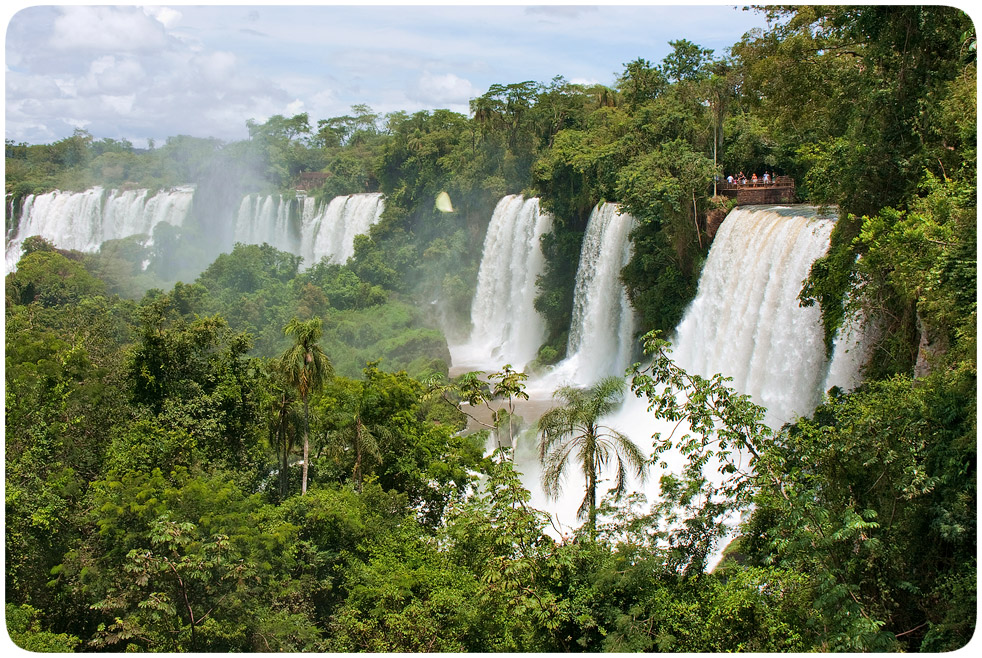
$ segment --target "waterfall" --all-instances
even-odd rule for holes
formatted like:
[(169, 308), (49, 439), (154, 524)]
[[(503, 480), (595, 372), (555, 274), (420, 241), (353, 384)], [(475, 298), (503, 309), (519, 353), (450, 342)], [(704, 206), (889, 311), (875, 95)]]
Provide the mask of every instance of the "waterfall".
[(768, 409), (767, 421), (775, 426), (811, 412), (821, 399), (826, 360), (819, 307), (800, 307), (797, 298), (813, 262), (827, 251), (834, 220), (818, 216), (814, 207), (748, 206), (733, 210), (720, 227), (700, 277), (697, 294), (676, 330), (674, 359), (684, 370), (704, 376), (720, 373), (734, 380), (728, 385)]
[[(633, 217), (621, 211), (617, 204), (606, 203), (597, 206), (591, 214), (582, 244), (574, 292), (574, 306), (567, 348), (567, 357), (550, 371), (529, 381), (527, 391), (533, 399), (548, 399), (560, 385), (591, 386), (607, 375), (622, 375), (630, 363), (633, 351), (635, 324), (634, 314), (619, 274), (631, 257), (630, 233), (636, 223)], [(524, 484), (530, 490), (532, 506), (553, 513), (555, 522), (563, 532), (571, 532), (579, 523), (576, 519), (576, 511), (583, 494), (584, 474), (575, 466), (568, 475), (563, 494), (558, 500), (550, 500), (541, 489), (541, 468), (534, 450), (523, 444), (538, 441), (533, 432), (521, 437), (515, 453), (516, 463)], [(650, 452), (650, 441), (636, 443)]]
[(367, 233), (371, 225), (377, 223), (384, 208), (383, 199), (381, 193), (367, 193), (335, 197), (326, 204), (319, 204), (313, 196), (296, 200), (282, 195), (247, 195), (241, 202), (235, 221), (234, 241), (249, 244), (267, 243), (276, 248), (303, 257), (305, 265), (309, 267), (327, 256), (330, 263), (344, 264), (354, 253), (353, 244), (355, 235)]
[(520, 370), (533, 360), (545, 337), (544, 321), (533, 305), (536, 294), (536, 278), (541, 274), (544, 264), (540, 241), (542, 235), (552, 229), (552, 216), (540, 211), (539, 198), (524, 199), (521, 195), (510, 195), (502, 198), (496, 206), (486, 233), (476, 289), (471, 308), (472, 330), (467, 343), (451, 347), (453, 361), (456, 366), (464, 365), (473, 369), (498, 370), (507, 363)]
[(574, 293), (574, 306), (567, 348), (567, 358), (534, 385), (538, 389), (544, 388), (550, 391), (562, 384), (589, 386), (608, 375), (621, 375), (630, 364), (634, 346), (635, 319), (634, 314), (619, 274), (631, 257), (630, 233), (636, 223), (632, 215), (621, 213), (618, 204), (605, 203), (595, 207), (589, 219), (582, 245)]
[(236, 217), (232, 242), (256, 245), (266, 243), (280, 250), (294, 253), (298, 251), (297, 233), (291, 220), (292, 216), (293, 199), (282, 195), (247, 195), (242, 199)]
[(862, 367), (870, 356), (870, 350), (878, 335), (876, 328), (869, 323), (865, 317), (848, 317), (834, 338), (832, 355), (822, 389), (823, 393), (834, 386), (847, 392), (856, 388), (862, 381)]
[[(820, 400), (825, 386), (834, 383), (847, 388), (858, 382), (858, 367), (863, 353), (863, 330), (844, 330), (837, 339), (831, 366), (826, 356), (818, 307), (800, 308), (797, 297), (813, 262), (827, 251), (834, 220), (807, 206), (746, 206), (733, 210), (721, 224), (700, 277), (696, 296), (675, 331), (673, 359), (688, 372), (708, 377), (718, 372), (734, 380), (726, 384), (767, 408), (766, 421), (772, 428), (812, 412)], [(655, 419), (647, 409), (648, 401), (628, 393), (621, 408), (605, 419), (604, 423), (625, 433), (647, 454), (652, 454), (652, 435), (657, 432), (666, 436), (685, 431), (673, 422)], [(560, 527), (574, 528), (576, 503), (582, 495), (583, 475), (578, 473), (568, 479), (565, 496), (556, 502), (544, 498), (536, 480), (525, 480), (533, 495), (532, 503), (557, 514)], [(658, 456), (670, 472), (680, 472), (685, 458), (674, 449)], [(659, 496), (659, 472), (651, 472), (643, 490), (650, 502)], [(718, 483), (720, 476), (711, 464), (703, 470), (710, 479)], [(535, 462), (520, 465), (531, 475), (538, 471)], [(722, 547), (710, 558), (710, 567), (719, 559)]]
[[(6, 273), (13, 271), (21, 254), (21, 245), (28, 236), (39, 235), (49, 240), (59, 248), (95, 253), (104, 241), (136, 235), (151, 235), (154, 227), (161, 222), (183, 227), (190, 213), (194, 194), (194, 186), (184, 186), (152, 194), (146, 189), (122, 191), (94, 187), (83, 192), (55, 191), (39, 195), (29, 195), (23, 201), (19, 221), (6, 246)], [(232, 230), (232, 241), (247, 244), (267, 243), (278, 249), (303, 256), (308, 266), (327, 256), (332, 263), (344, 263), (352, 255), (355, 235), (367, 232), (370, 226), (378, 221), (384, 206), (381, 193), (370, 193), (336, 197), (321, 208), (313, 198), (304, 198), (299, 204), (290, 195), (245, 195), (229, 219)]]
[(617, 204), (602, 204), (595, 209), (588, 224), (582, 247), (574, 295), (574, 306), (567, 352), (581, 361), (581, 367), (593, 366), (588, 378), (590, 383), (608, 374), (620, 374), (629, 365), (634, 327), (634, 316), (624, 287), (620, 279), (620, 271), (630, 261), (631, 251), (629, 235), (636, 222), (629, 214), (621, 214)]
[(162, 191), (152, 195), (145, 189), (121, 191), (94, 187), (83, 192), (71, 192), (55, 191), (38, 195), (29, 195), (24, 199), (16, 232), (6, 246), (6, 273), (13, 272), (21, 255), (21, 245), (28, 236), (40, 236), (46, 238), (59, 248), (95, 253), (104, 241), (138, 235), (150, 235), (157, 223), (166, 222), (176, 226), (183, 225), (192, 203), (195, 188), (187, 186)]
[(368, 233), (370, 227), (378, 222), (384, 209), (383, 195), (379, 193), (365, 193), (335, 197), (321, 211), (312, 199), (306, 199), (301, 210), (302, 220), (300, 255), (308, 267), (326, 257), (330, 263), (343, 264), (354, 254), (354, 239), (356, 235)]

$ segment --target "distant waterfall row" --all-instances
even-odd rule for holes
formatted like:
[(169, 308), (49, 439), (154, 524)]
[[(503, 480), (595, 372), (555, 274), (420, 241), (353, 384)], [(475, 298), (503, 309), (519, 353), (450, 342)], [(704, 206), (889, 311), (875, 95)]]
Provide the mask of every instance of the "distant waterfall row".
[(193, 201), (194, 187), (181, 187), (152, 194), (146, 189), (122, 191), (95, 187), (83, 192), (68, 192), (56, 191), (39, 195), (29, 195), (23, 200), (18, 226), (7, 243), (5, 254), (7, 274), (13, 270), (20, 257), (22, 242), (29, 236), (42, 236), (60, 248), (89, 252), (95, 252), (104, 241), (138, 235), (150, 235), (157, 224), (164, 222), (177, 226), (183, 225)]
[(300, 254), (308, 266), (314, 264), (326, 256), (331, 263), (344, 264), (354, 253), (354, 240), (356, 235), (367, 234), (370, 227), (378, 222), (384, 209), (383, 194), (375, 193), (367, 193), (336, 197), (319, 210), (311, 198), (307, 198), (303, 205), (301, 247)]
[(378, 222), (384, 208), (383, 195), (378, 192), (335, 197), (327, 203), (319, 202), (311, 196), (296, 200), (290, 196), (279, 195), (273, 196), (249, 195), (243, 198), (236, 217), (233, 241), (248, 244), (267, 243), (277, 248), (303, 257), (305, 266), (313, 265), (326, 257), (330, 263), (343, 264), (352, 256), (355, 235), (367, 233), (371, 225)]
[[(17, 226), (8, 237), (5, 255), (7, 273), (13, 271), (20, 257), (23, 240), (36, 235), (50, 240), (56, 247), (94, 253), (104, 241), (139, 235), (151, 236), (155, 227), (163, 222), (180, 228), (190, 222), (194, 197), (194, 187), (180, 187), (152, 194), (147, 190), (118, 191), (96, 187), (83, 192), (54, 192), (26, 197), (22, 204)], [(310, 197), (246, 195), (230, 218), (233, 224), (230, 243), (259, 244), (266, 243), (304, 258), (304, 265), (310, 266), (326, 256), (331, 263), (344, 263), (352, 256), (355, 235), (366, 233), (379, 219), (384, 207), (383, 197), (378, 192), (337, 197), (323, 204)]]

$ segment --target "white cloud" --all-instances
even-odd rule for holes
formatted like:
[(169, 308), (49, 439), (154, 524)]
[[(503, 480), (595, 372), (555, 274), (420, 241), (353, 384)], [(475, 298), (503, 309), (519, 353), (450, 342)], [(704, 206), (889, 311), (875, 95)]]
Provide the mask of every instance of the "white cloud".
[(601, 82), (595, 78), (573, 77), (568, 81), (573, 84), (577, 84), (587, 86), (592, 86), (597, 84), (601, 84)]
[(78, 85), (77, 80), (73, 79), (57, 78), (52, 78), (51, 81), (59, 90), (62, 97), (75, 97), (77, 94), (77, 89)]
[(92, 123), (91, 121), (85, 119), (71, 118), (65, 117), (64, 122), (75, 128), (84, 129)]
[(585, 13), (592, 13), (598, 11), (598, 7), (586, 5), (539, 5), (525, 8), (525, 13), (530, 16), (535, 15), (543, 16), (547, 19), (575, 19), (580, 17)]
[(101, 98), (103, 104), (113, 113), (119, 115), (129, 115), (133, 109), (137, 97), (133, 94), (129, 95), (102, 95)]
[(337, 103), (337, 93), (332, 89), (322, 89), (313, 94), (312, 98), (312, 102), (318, 105)]
[[(32, 20), (14, 23), (8, 28), (7, 53), (17, 52), (16, 67), (8, 61), (5, 115), (8, 138), (42, 143), (68, 135), (74, 127), (85, 127), (97, 137), (131, 138), (136, 144), (151, 136), (158, 140), (183, 133), (232, 140), (246, 137), (246, 119), (281, 112), (295, 99), (302, 103), (307, 96), (287, 92), (276, 82), (250, 68), (249, 53), (210, 46), (185, 25), (181, 13), (165, 8), (147, 9), (108, 7), (43, 7), (24, 11)], [(190, 32), (186, 38), (176, 38), (177, 23)]]
[(299, 99), (297, 99), (287, 105), (285, 111), (284, 116), (289, 117), (294, 116), (303, 112), (305, 107), (304, 102)]
[(318, 120), (341, 115), (347, 112), (348, 106), (339, 101), (337, 94), (333, 89), (327, 88), (321, 88), (315, 92), (308, 92), (307, 97), (306, 110), (310, 116), (311, 124), (315, 125)]
[(190, 63), (194, 72), (201, 76), (202, 80), (210, 84), (222, 85), (234, 80), (236, 76), (237, 58), (233, 53), (225, 52), (195, 54)]
[(101, 6), (67, 6), (61, 8), (61, 15), (54, 21), (52, 34), (48, 42), (49, 47), (64, 51), (74, 50), (128, 52), (145, 52), (165, 47), (168, 40), (162, 23), (136, 8)]
[(6, 73), (6, 95), (7, 103), (15, 102), (20, 99), (47, 100), (60, 97), (63, 91), (55, 81), (49, 78), (39, 78), (16, 73), (8, 69)]
[(408, 93), (408, 98), (430, 106), (444, 106), (448, 104), (467, 105), (470, 99), (480, 95), (482, 91), (476, 87), (468, 80), (451, 73), (436, 75), (426, 70), (417, 80)]
[(151, 16), (161, 23), (166, 28), (170, 28), (176, 25), (180, 20), (182, 16), (181, 12), (172, 9), (167, 7), (144, 7), (143, 10), (147, 15)]
[(91, 62), (87, 76), (78, 82), (78, 91), (83, 94), (118, 94), (132, 91), (140, 88), (146, 84), (146, 73), (141, 65), (136, 59), (129, 57), (118, 58), (111, 55), (107, 55), (98, 58)]
[[(742, 32), (732, 24), (750, 15), (724, 7), (695, 12), (657, 7), (588, 7), (450, 6), (181, 6), (177, 7), (77, 6), (40, 5), (22, 10), (11, 18), (6, 33), (6, 136), (16, 141), (48, 142), (70, 135), (73, 127), (85, 127), (97, 137), (156, 139), (182, 134), (231, 140), (246, 138), (245, 120), (308, 111), (312, 121), (347, 113), (352, 105), (363, 103), (382, 113), (399, 110), (410, 112), (441, 107), (466, 114), (469, 101), (492, 84), (534, 80), (547, 83), (556, 74), (575, 82), (611, 84), (625, 63), (640, 56), (658, 62), (669, 38), (684, 37), (721, 52), (721, 47), (698, 36), (720, 34), (733, 44)], [(687, 30), (690, 24), (699, 26), (697, 35)]]

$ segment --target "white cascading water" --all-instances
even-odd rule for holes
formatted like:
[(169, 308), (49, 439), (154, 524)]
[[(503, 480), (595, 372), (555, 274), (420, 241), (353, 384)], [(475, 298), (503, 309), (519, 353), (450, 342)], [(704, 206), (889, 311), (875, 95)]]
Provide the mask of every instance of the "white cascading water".
[(541, 274), (544, 264), (540, 241), (542, 235), (552, 229), (552, 216), (540, 211), (539, 198), (525, 199), (519, 195), (507, 195), (500, 200), (494, 211), (486, 233), (476, 289), (471, 308), (472, 328), (468, 342), (450, 347), (454, 365), (472, 370), (498, 370), (507, 364), (520, 371), (532, 361), (545, 338), (544, 321), (533, 305), (536, 294), (536, 278)]
[(326, 257), (330, 263), (343, 264), (354, 254), (354, 239), (356, 235), (368, 233), (370, 227), (378, 222), (384, 209), (383, 195), (379, 193), (363, 193), (335, 197), (322, 209), (318, 208), (312, 199), (306, 199), (301, 210), (302, 219), (300, 256), (303, 256), (305, 266), (309, 267)]
[[(750, 396), (754, 402), (767, 407), (766, 421), (772, 428), (812, 412), (822, 397), (825, 386), (835, 384), (848, 389), (858, 384), (863, 351), (862, 332), (846, 329), (838, 339), (831, 365), (825, 354), (818, 307), (800, 308), (797, 297), (813, 262), (826, 252), (834, 220), (807, 206), (749, 206), (733, 210), (720, 227), (700, 277), (697, 294), (677, 328), (673, 340), (673, 359), (688, 372), (708, 377), (718, 372), (734, 379), (726, 385)], [(650, 456), (653, 433), (683, 432), (686, 428), (653, 417), (647, 410), (648, 401), (628, 393), (621, 408), (603, 421), (627, 435)], [(526, 484), (533, 491), (533, 505), (553, 513), (562, 529), (576, 528), (575, 510), (583, 494), (583, 474), (576, 472), (569, 475), (563, 498), (550, 502), (541, 494), (536, 463), (521, 464)], [(680, 472), (684, 459), (675, 450), (661, 455), (670, 472)], [(652, 472), (642, 489), (650, 501), (658, 497), (658, 473)], [(707, 475), (718, 482), (719, 474), (707, 469)], [(718, 550), (710, 563), (710, 567), (721, 557)]]
[[(34, 235), (45, 237), (57, 247), (95, 253), (104, 241), (142, 234), (150, 235), (157, 224), (163, 222), (182, 227), (190, 211), (194, 195), (194, 186), (185, 186), (150, 194), (146, 189), (122, 191), (94, 187), (83, 192), (56, 191), (25, 197), (17, 226), (6, 246), (6, 273), (13, 271), (20, 257), (23, 240)], [(246, 194), (234, 215), (232, 241), (247, 244), (269, 244), (278, 249), (303, 256), (308, 266), (326, 256), (333, 263), (344, 263), (353, 253), (354, 236), (368, 231), (369, 227), (378, 221), (384, 207), (382, 195), (377, 192), (336, 197), (321, 208), (313, 198), (305, 198), (300, 205), (299, 218), (291, 196)]]
[(293, 199), (280, 195), (265, 195), (251, 194), (242, 198), (236, 217), (233, 235), (233, 242), (254, 245), (266, 243), (280, 250), (294, 253), (298, 251), (296, 233), (291, 223)]
[(14, 271), (21, 254), (21, 245), (28, 236), (40, 236), (46, 238), (59, 248), (95, 253), (104, 241), (138, 235), (150, 235), (157, 224), (164, 222), (177, 226), (183, 225), (192, 203), (195, 188), (187, 186), (161, 191), (152, 195), (145, 189), (121, 191), (95, 187), (83, 192), (71, 192), (55, 191), (38, 195), (29, 195), (24, 199), (16, 232), (8, 242), (5, 253), (7, 273)]
[(633, 217), (621, 212), (618, 204), (605, 203), (597, 206), (591, 214), (583, 240), (574, 293), (574, 306), (567, 349), (567, 357), (548, 373), (530, 384), (530, 389), (550, 392), (560, 385), (589, 386), (606, 376), (622, 375), (631, 362), (634, 346), (635, 317), (619, 273), (631, 258), (630, 233), (636, 223)]
[(767, 408), (767, 423), (775, 427), (812, 412), (821, 399), (826, 357), (818, 305), (802, 308), (797, 299), (814, 260), (826, 253), (834, 219), (819, 216), (813, 207), (747, 206), (733, 210), (719, 229), (700, 278), (697, 294), (676, 330), (674, 361), (688, 372), (708, 377), (718, 372), (733, 379), (728, 386), (750, 396), (754, 402)]
[(839, 387), (844, 393), (853, 390), (862, 383), (862, 367), (868, 360), (878, 335), (877, 328), (864, 317), (854, 316), (846, 319), (834, 338), (832, 355), (822, 388), (823, 393), (834, 387)]

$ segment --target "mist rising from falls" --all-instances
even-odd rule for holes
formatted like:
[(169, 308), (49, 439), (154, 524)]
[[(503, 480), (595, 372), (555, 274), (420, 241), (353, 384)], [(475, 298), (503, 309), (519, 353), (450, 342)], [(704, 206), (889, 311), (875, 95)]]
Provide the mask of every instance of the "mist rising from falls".
[(36, 235), (46, 238), (58, 248), (94, 253), (104, 241), (138, 235), (151, 235), (155, 226), (163, 221), (181, 227), (188, 216), (194, 193), (194, 187), (180, 187), (151, 194), (146, 189), (123, 191), (95, 187), (83, 192), (71, 192), (55, 191), (38, 195), (29, 195), (23, 201), (17, 230), (6, 246), (6, 273), (13, 271), (21, 255), (21, 246), (25, 238)]
[(450, 346), (454, 364), (474, 369), (497, 370), (507, 364), (520, 371), (533, 360), (545, 337), (544, 321), (533, 305), (536, 294), (536, 279), (543, 269), (544, 261), (540, 243), (541, 236), (552, 229), (552, 216), (540, 211), (539, 198), (525, 199), (519, 195), (510, 195), (502, 198), (496, 206), (487, 230), (471, 311), (472, 331), (466, 344)]
[(622, 375), (631, 362), (634, 346), (635, 317), (619, 274), (631, 257), (630, 232), (637, 223), (631, 215), (621, 212), (618, 204), (604, 203), (596, 207), (590, 216), (582, 244), (574, 294), (574, 305), (567, 348), (567, 357), (550, 372), (530, 384), (530, 388), (551, 390), (560, 385), (590, 386), (608, 375)]

